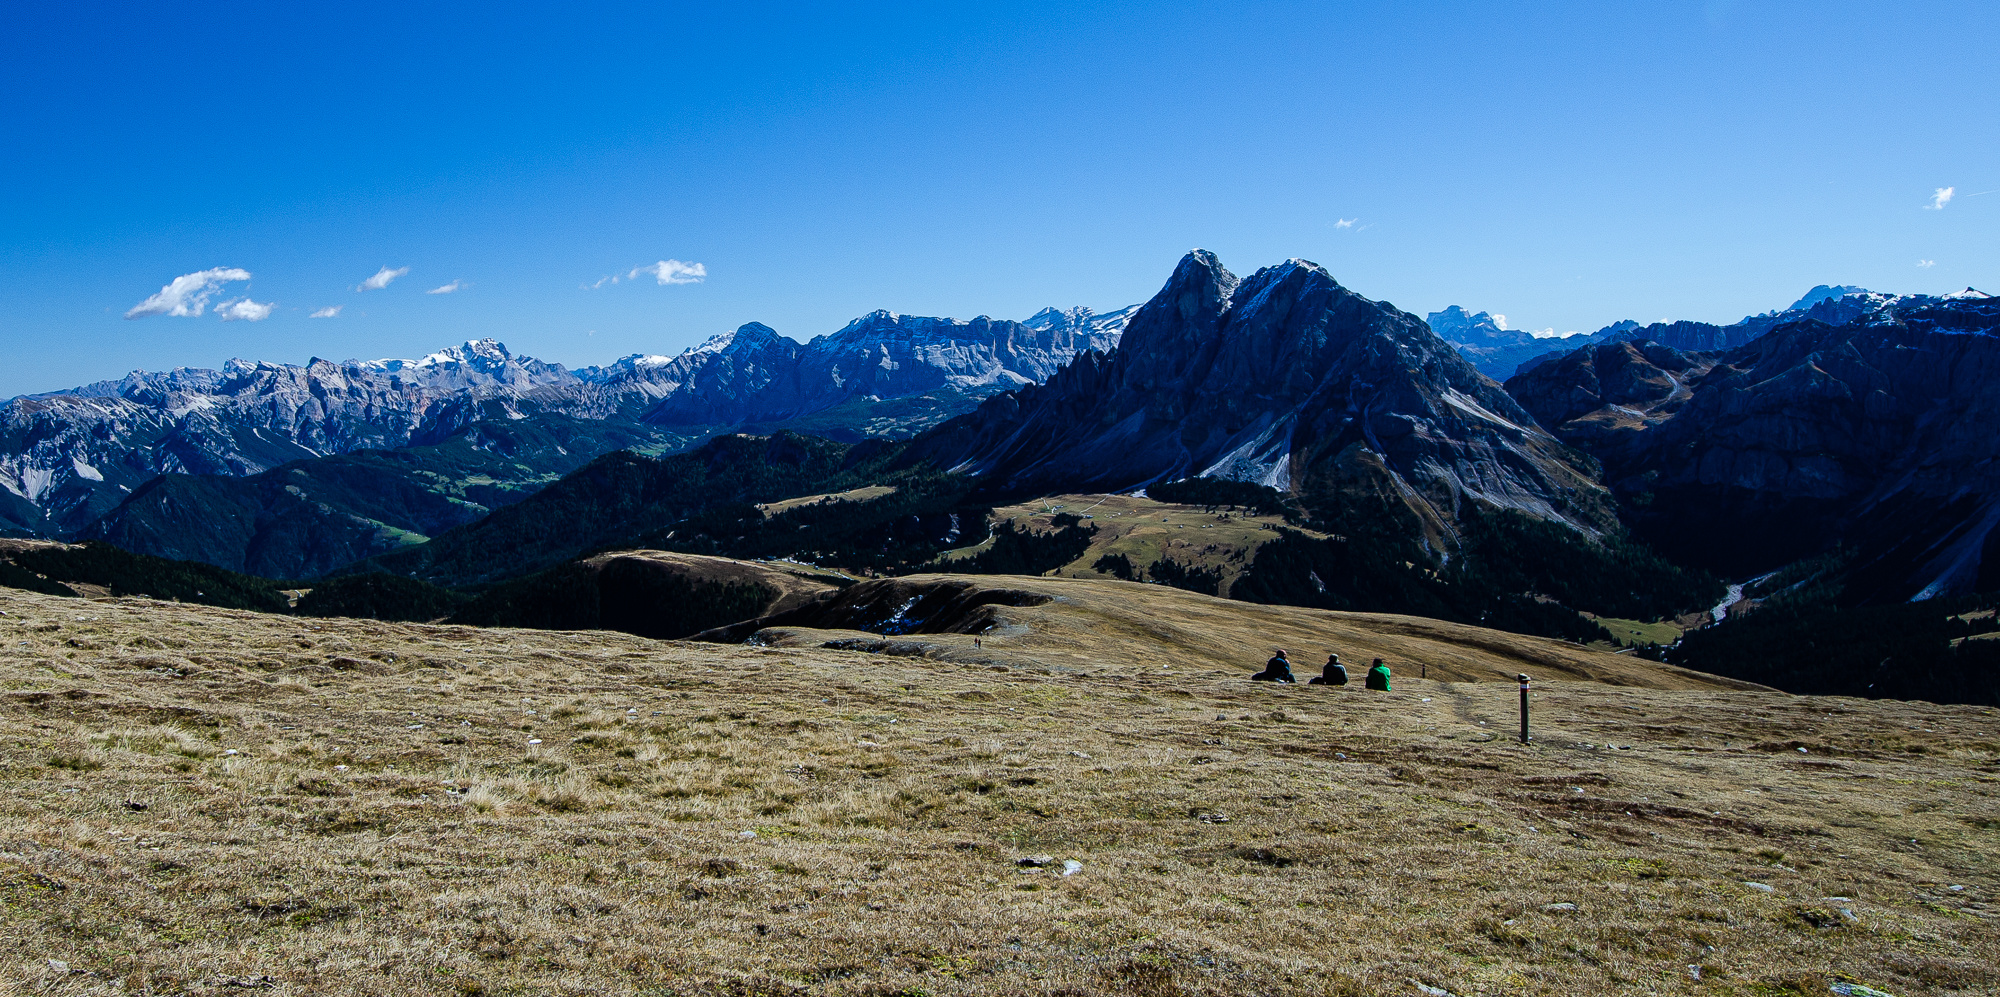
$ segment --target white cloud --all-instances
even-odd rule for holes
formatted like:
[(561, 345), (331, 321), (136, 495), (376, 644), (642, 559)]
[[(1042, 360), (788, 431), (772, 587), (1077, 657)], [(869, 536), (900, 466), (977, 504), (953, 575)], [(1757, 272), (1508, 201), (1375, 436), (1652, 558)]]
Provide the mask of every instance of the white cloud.
[(1955, 187), (1935, 188), (1931, 204), (1925, 207), (1931, 210), (1941, 210), (1953, 199), (1955, 192)]
[(269, 317), (277, 306), (275, 302), (259, 303), (245, 297), (222, 302), (217, 306), (216, 313), (224, 321), (261, 321)]
[(635, 268), (627, 274), (627, 279), (636, 279), (642, 274), (655, 276), (659, 285), (700, 283), (707, 276), (704, 264), (669, 259), (660, 261), (654, 264)]
[(465, 286), (462, 281), (456, 279), (449, 283), (425, 292), (426, 294), (435, 295), (452, 294), (464, 288)]
[(608, 275), (589, 285), (582, 285), (587, 289), (597, 289), (609, 284), (615, 285), (625, 280), (636, 279), (643, 274), (655, 277), (659, 285), (701, 283), (707, 275), (705, 265), (670, 259), (648, 265), (637, 267), (622, 275)]
[(1929, 268), (1935, 266), (1935, 260), (1921, 259), (1915, 264), (1918, 268)]
[(394, 269), (384, 266), (376, 274), (365, 280), (355, 288), (356, 292), (381, 289), (385, 288), (396, 279), (410, 272), (408, 266)]
[(311, 313), (308, 318), (328, 318), (337, 317), (344, 306), (340, 305), (335, 305), (322, 308)]
[(1346, 218), (1336, 219), (1335, 228), (1340, 229), (1345, 229), (1352, 228), (1358, 220), (1358, 218), (1348, 219)]
[(1504, 314), (1493, 313), (1490, 317), (1498, 329), (1504, 330), (1508, 329), (1507, 318)]
[(252, 275), (244, 269), (219, 267), (184, 275), (176, 278), (158, 292), (127, 311), (124, 316), (127, 320), (158, 314), (180, 317), (199, 316), (205, 311), (209, 298), (219, 291), (223, 283), (250, 280)]
[(1552, 327), (1539, 330), (1530, 330), (1531, 338), (1540, 339), (1564, 339), (1579, 335), (1577, 331), (1558, 333)]

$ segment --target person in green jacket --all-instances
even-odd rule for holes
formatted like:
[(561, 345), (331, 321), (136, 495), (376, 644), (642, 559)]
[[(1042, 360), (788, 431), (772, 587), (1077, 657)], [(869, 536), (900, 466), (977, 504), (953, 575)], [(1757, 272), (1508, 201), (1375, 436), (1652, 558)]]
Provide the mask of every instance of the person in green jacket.
[(1376, 658), (1366, 677), (1365, 683), (1366, 689), (1381, 691), (1391, 691), (1391, 674), (1390, 669), (1382, 658)]

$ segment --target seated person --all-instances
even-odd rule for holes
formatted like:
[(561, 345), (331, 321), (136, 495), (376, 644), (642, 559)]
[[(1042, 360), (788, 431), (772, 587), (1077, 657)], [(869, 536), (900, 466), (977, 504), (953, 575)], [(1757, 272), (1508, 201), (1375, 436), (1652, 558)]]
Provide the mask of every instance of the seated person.
[(1280, 647), (1274, 657), (1268, 660), (1265, 670), (1250, 677), (1254, 681), (1267, 681), (1289, 683), (1296, 683), (1285, 651)]
[(1376, 658), (1367, 676), (1365, 685), (1368, 690), (1391, 691), (1391, 674), (1389, 666), (1380, 658)]
[(1308, 684), (1329, 685), (1348, 685), (1349, 678), (1337, 654), (1330, 654), (1321, 676), (1310, 679)]

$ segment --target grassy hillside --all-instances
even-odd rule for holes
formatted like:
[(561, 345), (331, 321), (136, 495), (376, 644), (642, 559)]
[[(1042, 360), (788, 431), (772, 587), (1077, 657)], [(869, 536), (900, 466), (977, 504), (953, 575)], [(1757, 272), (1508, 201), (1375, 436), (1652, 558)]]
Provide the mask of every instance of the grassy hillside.
[(679, 638), (740, 621), (791, 610), (834, 594), (849, 578), (802, 567), (642, 550), (599, 555), (495, 586), (458, 610), (450, 622), (474, 625), (574, 630), (614, 630), (655, 638)]
[[(1011, 557), (1008, 562), (1068, 576), (1144, 580), (1254, 602), (1354, 611), (1397, 612), (1586, 642), (1614, 638), (1579, 612), (1657, 621), (1714, 604), (1725, 587), (1706, 573), (1686, 571), (1619, 537), (1592, 542), (1565, 528), (1509, 512), (1469, 516), (1460, 548), (1442, 568), (1382, 518), (1358, 510), (1308, 528), (1267, 489), (1205, 487), (1188, 491), (1166, 490), (1202, 503), (1178, 504), (1126, 495), (1062, 495), (994, 510), (993, 519), (1012, 525), (1008, 539), (1019, 547), (1022, 535), (1052, 537), (1070, 521), (1094, 531), (1067, 562), (1052, 564)], [(969, 571), (1000, 539), (948, 553), (938, 566)]]
[(799, 610), (704, 635), (704, 639), (783, 646), (818, 646), (826, 642), (893, 655), (968, 655), (1017, 667), (1067, 671), (1097, 667), (1089, 662), (1120, 661), (1171, 672), (1214, 668), (1256, 670), (1278, 647), (1286, 648), (1300, 682), (1316, 674), (1329, 653), (1338, 653), (1356, 678), (1373, 658), (1384, 658), (1395, 675), (1464, 681), (1509, 681), (1522, 672), (1545, 678), (1598, 681), (1621, 686), (1670, 689), (1760, 687), (1629, 656), (1604, 653), (1561, 641), (1417, 617), (1250, 604), (1162, 586), (1056, 577), (986, 577), (934, 574), (865, 581)]
[(1537, 743), (1513, 742), (1513, 684), (1399, 680), (1396, 693), (1247, 683), (1254, 660), (1169, 670), (1110, 641), (1066, 671), (992, 659), (1013, 637), (922, 655), (677, 644), (624, 636), (298, 619), (137, 601), (95, 603), (0, 591), (0, 823), (7, 985), (25, 992), (220, 992), (244, 987), (313, 994), (1232, 995), (1512, 994), (1809, 995), (1844, 977), (1896, 994), (1978, 995), (2000, 988), (1993, 818), (2000, 724), (1988, 710), (1724, 691), (1662, 691), (1558, 680), (1539, 684)]

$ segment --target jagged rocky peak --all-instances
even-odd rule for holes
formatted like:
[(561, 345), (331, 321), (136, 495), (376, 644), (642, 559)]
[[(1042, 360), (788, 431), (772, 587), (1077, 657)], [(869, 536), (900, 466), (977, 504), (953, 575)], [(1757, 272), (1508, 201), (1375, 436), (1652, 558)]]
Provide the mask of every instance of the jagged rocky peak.
[(1854, 294), (1861, 294), (1865, 295), (1874, 293), (1863, 287), (1847, 285), (1817, 285), (1785, 309), (1780, 311), (1794, 311), (1811, 308), (1823, 301), (1834, 300)]
[(1120, 491), (1197, 474), (1255, 481), (1317, 497), (1360, 492), (1405, 504), (1442, 540), (1467, 504), (1518, 509), (1594, 531), (1611, 525), (1608, 498), (1527, 413), (1417, 317), (1347, 290), (1319, 265), (1296, 259), (1239, 279), (1206, 250), (1184, 256), (1168, 283), (1133, 315), (1117, 349), (1104, 358), (1083, 354), (1045, 384), (1011, 393), (920, 438), (915, 451), (946, 466), (993, 475), (1007, 492)]
[(1448, 341), (1461, 345), (1486, 346), (1519, 343), (1533, 338), (1528, 332), (1507, 329), (1504, 316), (1493, 315), (1484, 311), (1471, 313), (1461, 306), (1451, 305), (1441, 311), (1428, 313), (1427, 320), (1433, 331)]
[(1040, 331), (1108, 334), (1115, 336), (1121, 333), (1129, 318), (1140, 306), (1133, 305), (1099, 314), (1086, 306), (1074, 306), (1065, 310), (1047, 306), (1022, 322), (1023, 326)]

